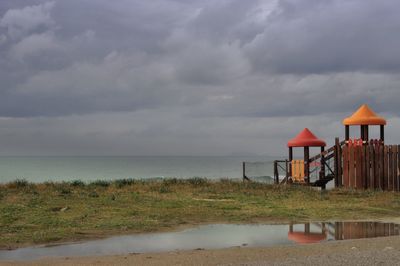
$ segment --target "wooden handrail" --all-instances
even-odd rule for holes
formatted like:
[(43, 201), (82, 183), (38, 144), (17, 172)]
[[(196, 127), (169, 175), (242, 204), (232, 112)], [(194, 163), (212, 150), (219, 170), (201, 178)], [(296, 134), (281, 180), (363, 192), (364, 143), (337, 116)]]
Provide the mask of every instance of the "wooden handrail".
[[(335, 148), (335, 146), (333, 146), (331, 147), (325, 151), (312, 157), (309, 159), (309, 163), (314, 161), (320, 158), (321, 158), (322, 155), (325, 156), (329, 153), (333, 152)], [(345, 141), (343, 141), (339, 143), (341, 147), (342, 146), (345, 144)], [(327, 159), (326, 157), (325, 159)]]

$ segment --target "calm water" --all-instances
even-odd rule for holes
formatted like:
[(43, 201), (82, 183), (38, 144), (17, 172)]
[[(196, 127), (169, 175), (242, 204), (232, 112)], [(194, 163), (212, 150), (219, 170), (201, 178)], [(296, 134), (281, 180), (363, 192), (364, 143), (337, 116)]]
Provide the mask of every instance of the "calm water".
[(396, 224), (373, 222), (333, 222), (331, 223), (313, 223), (289, 225), (230, 225), (224, 224), (206, 225), (178, 232), (147, 234), (141, 234), (115, 237), (99, 240), (53, 246), (46, 246), (23, 248), (9, 251), (0, 249), (0, 260), (18, 260), (37, 259), (41, 257), (56, 257), (106, 255), (135, 253), (162, 252), (178, 250), (209, 249), (216, 249), (227, 248), (236, 246), (263, 247), (278, 245), (287, 245), (315, 243), (338, 240), (400, 235), (400, 225)]
[(239, 157), (205, 156), (181, 157), (177, 156), (145, 157), (133, 156), (131, 157), (0, 157), (0, 182), (4, 183), (19, 178), (23, 178), (31, 182), (56, 181), (65, 181), (79, 179), (83, 181), (102, 179), (113, 180), (111, 179), (132, 178), (142, 179), (158, 177), (175, 177), (179, 178), (204, 177), (212, 179), (221, 178), (242, 178), (242, 161), (256, 161), (269, 162), (263, 166), (263, 172), (267, 176), (273, 176), (273, 160), (276, 158), (266, 157)]

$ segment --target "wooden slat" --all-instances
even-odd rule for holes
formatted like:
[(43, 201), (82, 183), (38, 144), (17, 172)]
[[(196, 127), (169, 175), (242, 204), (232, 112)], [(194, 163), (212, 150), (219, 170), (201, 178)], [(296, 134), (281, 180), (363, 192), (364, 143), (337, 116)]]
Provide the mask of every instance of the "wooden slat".
[(384, 177), (383, 188), (384, 190), (388, 190), (388, 147), (386, 144), (384, 147), (384, 151), (383, 155), (384, 159), (384, 171), (383, 175)]
[(338, 161), (341, 160), (338, 153), (338, 145), (339, 139), (337, 138), (335, 138), (335, 145), (333, 146), (334, 148), (334, 168), (335, 186), (338, 187), (344, 185), (339, 182), (338, 167)]
[(364, 145), (360, 147), (361, 149), (361, 168), (362, 184), (362, 188), (365, 189), (367, 188), (366, 168), (366, 156), (365, 147)]
[(400, 166), (400, 145), (398, 145), (397, 148), (397, 190), (395, 191), (400, 191), (400, 170), (399, 172)]
[(375, 162), (374, 153), (374, 149), (373, 145), (369, 145), (368, 148), (369, 151), (370, 165), (369, 187), (370, 189), (374, 189), (375, 187)]
[(342, 184), (343, 174), (343, 169), (342, 152), (342, 144), (338, 143), (337, 146), (338, 146), (337, 150), (338, 154), (338, 170), (337, 168), (338, 172), (338, 181), (341, 185)]
[(393, 154), (392, 147), (390, 144), (388, 147), (389, 155), (388, 160), (389, 162), (388, 167), (389, 165), (388, 172), (388, 190), (391, 191), (393, 190), (393, 180), (394, 182), (393, 174), (393, 170), (392, 172), (393, 166)]
[(392, 168), (394, 182), (393, 185), (393, 189), (394, 191), (398, 191), (398, 176), (397, 172), (398, 166), (398, 149), (397, 151), (398, 146), (397, 145), (393, 145), (392, 147), (393, 157), (393, 170)]
[(369, 188), (370, 186), (370, 163), (369, 146), (367, 145), (364, 146), (365, 154), (365, 172), (366, 188)]
[(374, 145), (375, 161), (375, 170), (374, 168), (375, 174), (375, 188), (379, 188), (381, 187), (380, 184), (379, 172), (380, 164), (380, 159), (379, 148), (378, 144), (376, 144)]
[(355, 151), (354, 150), (354, 146), (348, 146), (349, 150), (349, 187), (351, 188), (355, 188), (355, 168), (354, 155)]
[(356, 146), (354, 150), (355, 150), (355, 168), (356, 172), (355, 187), (358, 189), (363, 189), (362, 180), (362, 170), (361, 172), (362, 166), (362, 161), (361, 146)]
[(348, 169), (349, 162), (348, 153), (349, 155), (348, 149), (349, 149), (347, 145), (345, 145), (342, 150), (343, 156), (343, 180), (341, 185), (342, 185), (345, 187), (349, 187), (349, 167)]
[(380, 166), (379, 170), (380, 186), (383, 191), (384, 189), (384, 145), (380, 144), (379, 147), (379, 152), (380, 156), (379, 161), (379, 166)]

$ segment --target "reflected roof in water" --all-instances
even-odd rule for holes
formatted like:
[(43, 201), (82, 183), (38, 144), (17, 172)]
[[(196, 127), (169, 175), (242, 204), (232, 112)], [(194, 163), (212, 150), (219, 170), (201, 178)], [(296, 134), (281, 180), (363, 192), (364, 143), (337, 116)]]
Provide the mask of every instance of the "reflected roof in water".
[(177, 232), (146, 234), (141, 234), (113, 237), (105, 239), (51, 246), (42, 246), (0, 251), (0, 260), (29, 260), (47, 257), (87, 256), (155, 252), (164, 252), (178, 250), (209, 249), (219, 249), (237, 246), (260, 247), (301, 244), (348, 239), (390, 236), (400, 234), (400, 225), (391, 223), (369, 222), (329, 222), (325, 223), (314, 223), (283, 225), (241, 225), (225, 224), (205, 225)]

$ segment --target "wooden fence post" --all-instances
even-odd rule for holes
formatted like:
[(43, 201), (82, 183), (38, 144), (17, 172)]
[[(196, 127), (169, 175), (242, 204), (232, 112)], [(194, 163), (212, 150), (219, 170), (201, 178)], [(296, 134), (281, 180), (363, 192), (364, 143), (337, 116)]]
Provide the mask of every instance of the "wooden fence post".
[(383, 191), (384, 189), (384, 155), (385, 157), (384, 150), (384, 146), (382, 142), (381, 142), (379, 146), (380, 162), (379, 161), (380, 166), (379, 170), (380, 182), (380, 186)]
[(375, 174), (374, 172), (375, 178), (375, 188), (381, 188), (380, 184), (379, 171), (379, 164), (380, 160), (379, 153), (379, 144), (375, 144), (374, 146), (375, 160)]
[(398, 149), (397, 151), (398, 146), (397, 145), (393, 145), (392, 147), (393, 155), (393, 170), (392, 168), (393, 174), (393, 189), (394, 191), (398, 191), (398, 170), (397, 172), (398, 166), (398, 159), (397, 161), (398, 155)]
[(343, 148), (342, 152), (343, 156), (343, 181), (342, 185), (345, 187), (349, 187), (349, 161), (348, 157), (349, 151), (348, 153), (349, 146), (345, 145)]
[(392, 172), (393, 166), (393, 152), (392, 147), (390, 144), (388, 147), (389, 154), (388, 160), (389, 162), (388, 167), (389, 165), (388, 174), (388, 190), (391, 191), (393, 190), (394, 179), (393, 174), (393, 170)]
[(340, 155), (339, 148), (340, 150), (339, 138), (335, 138), (334, 155), (334, 170), (335, 186), (338, 187), (343, 185), (342, 180), (339, 169), (340, 163), (339, 163), (342, 159)]
[(370, 189), (374, 189), (375, 187), (375, 163), (374, 150), (373, 145), (372, 143), (368, 145), (368, 149), (370, 162), (370, 167), (369, 172), (370, 170), (369, 187)]
[(362, 181), (362, 177), (363, 179), (361, 168), (362, 170), (362, 161), (361, 146), (356, 146), (354, 147), (355, 153), (355, 167), (356, 173), (355, 186), (357, 189), (361, 189), (363, 188)]
[(355, 166), (354, 157), (355, 151), (354, 146), (350, 145), (348, 146), (349, 154), (349, 187), (351, 188), (355, 188)]

